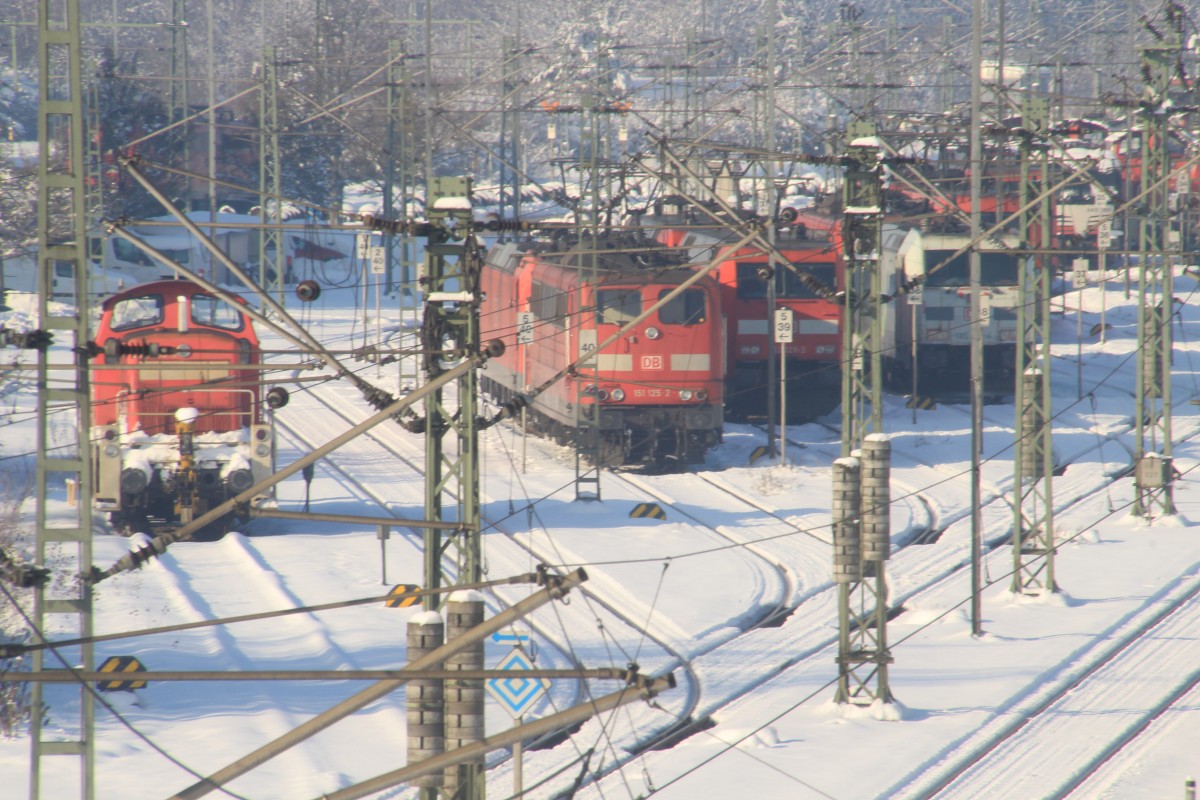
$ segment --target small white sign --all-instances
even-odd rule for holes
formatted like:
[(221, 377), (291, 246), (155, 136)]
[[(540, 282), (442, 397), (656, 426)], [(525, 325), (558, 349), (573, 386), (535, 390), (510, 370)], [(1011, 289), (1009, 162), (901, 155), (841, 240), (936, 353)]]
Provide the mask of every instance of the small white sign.
[(984, 323), (990, 322), (992, 314), (991, 296), (986, 293), (981, 293), (980, 298), (980, 320)]
[(1086, 259), (1078, 258), (1073, 260), (1072, 265), (1072, 284), (1074, 289), (1082, 289), (1087, 287), (1088, 283), (1087, 273), (1088, 263)]
[(793, 319), (793, 310), (786, 308), (780, 308), (775, 311), (774, 323), (775, 321), (775, 335), (774, 339), (776, 343), (789, 343), (794, 340)]
[(1105, 250), (1111, 245), (1112, 225), (1111, 221), (1106, 221), (1101, 223), (1097, 227), (1097, 245), (1100, 250)]
[(528, 312), (518, 312), (517, 335), (517, 344), (531, 344), (534, 340), (534, 313)]
[(358, 259), (364, 261), (368, 258), (371, 241), (371, 234), (361, 233), (356, 236), (355, 247), (356, 245), (356, 255)]
[(920, 283), (912, 287), (907, 294), (907, 301), (909, 305), (923, 305), (923, 288), (924, 284)]
[(386, 249), (381, 246), (374, 246), (370, 248), (370, 270), (372, 274), (384, 274), (386, 270)]

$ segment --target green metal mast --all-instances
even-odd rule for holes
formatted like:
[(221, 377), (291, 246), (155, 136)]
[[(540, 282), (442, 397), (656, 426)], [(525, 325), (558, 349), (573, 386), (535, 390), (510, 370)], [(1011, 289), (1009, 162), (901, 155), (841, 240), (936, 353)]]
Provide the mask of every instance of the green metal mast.
[[(447, 399), (439, 389), (426, 402), (426, 520), (444, 520), (444, 501), (449, 498), (455, 505), (454, 517), (463, 527), (443, 541), (441, 530), (431, 529), (426, 533), (426, 589), (483, 580), (479, 546), (479, 493), (477, 375), (472, 370), (456, 383), (456, 408), (447, 407)], [(422, 331), (426, 378), (433, 379), (449, 368), (444, 364), (456, 354), (477, 352), (479, 343), (478, 301), (482, 254), (470, 231), (471, 207), (461, 208), (454, 203), (469, 199), (471, 188), (468, 177), (439, 177), (431, 179), (428, 218), (433, 223), (427, 246), (425, 323)], [(427, 608), (436, 608), (436, 595), (426, 598)], [(451, 434), (457, 441), (448, 449), (445, 441)]]
[[(392, 42), (389, 47), (387, 92), (388, 142), (381, 215), (406, 218), (415, 183), (416, 168), (412, 108), (412, 78), (407, 67), (407, 57), (400, 42)], [(406, 231), (395, 233), (385, 229), (383, 236), (386, 259), (388, 290), (397, 289), (401, 329), (416, 329), (420, 320), (420, 308), (417, 302), (418, 288), (414, 237)], [(408, 392), (420, 382), (420, 359), (414, 356), (401, 355), (397, 357), (400, 389)]]
[(846, 168), (843, 187), (844, 214), (843, 221), (843, 253), (846, 277), (843, 335), (842, 452), (843, 457), (861, 447), (865, 434), (882, 432), (882, 374), (880, 359), (882, 337), (880, 304), (882, 292), (879, 258), (882, 243), (883, 199), (881, 188), (881, 151), (878, 145), (867, 145), (876, 135), (875, 123), (852, 120), (847, 129)]
[(1181, 50), (1183, 17), (1180, 8), (1167, 4), (1168, 28), (1156, 42), (1142, 49), (1142, 72), (1146, 79), (1141, 103), (1143, 212), (1141, 217), (1139, 249), (1142, 253), (1139, 269), (1138, 359), (1136, 390), (1135, 496), (1133, 514), (1143, 517), (1175, 513), (1172, 480), (1172, 451), (1171, 368), (1173, 301), (1173, 275), (1167, 251), (1169, 158), (1167, 148), (1169, 91)]
[(259, 191), (260, 241), (259, 284), (263, 291), (275, 293), (280, 303), (283, 302), (284, 275), (281, 266), (286, 266), (280, 226), (282, 222), (282, 194), (279, 145), (277, 49), (273, 46), (264, 47), (260, 93), (260, 182)]
[(838, 584), (839, 650), (837, 660), (839, 672), (836, 702), (860, 704), (892, 700), (887, 671), (892, 660), (887, 643), (887, 591), (885, 562), (889, 554), (887, 508), (890, 445), (882, 436), (881, 302), (882, 284), (879, 259), (882, 243), (883, 209), (881, 152), (874, 123), (854, 120), (847, 127), (846, 169), (843, 187), (843, 254), (845, 270), (843, 329), (842, 452), (840, 479), (849, 483), (840, 490), (835, 483), (835, 495), (847, 490), (851, 493), (835, 501), (835, 580)]
[[(36, 565), (61, 576), (80, 575), (92, 569), (90, 408), (87, 351), (88, 331), (84, 124), (79, 2), (43, 0), (39, 5), (38, 311), (40, 328), (54, 337), (55, 347), (38, 349), (36, 497)], [(94, 700), (88, 685), (74, 681), (57, 688), (35, 682), (31, 691), (31, 798), (63, 798), (75, 793), (85, 800), (94, 798)], [(87, 581), (59, 578), (35, 588), (32, 618), (36, 640), (92, 636), (92, 587)], [(94, 667), (91, 644), (33, 652), (33, 672)], [(69, 277), (72, 297), (52, 297), (55, 277)], [(51, 363), (63, 354), (72, 359), (74, 370), (51, 370)], [(77, 781), (69, 770), (57, 768), (59, 758), (71, 758), (77, 762)], [(63, 502), (63, 491), (70, 492), (71, 481), (76, 489), (74, 506)]]
[[(575, 261), (579, 273), (579, 291), (567, 301), (575, 303), (579, 312), (583, 311), (583, 286), (595, 283), (600, 242), (599, 232), (601, 224), (601, 175), (607, 160), (601, 156), (601, 147), (608, 142), (601, 134), (601, 98), (597, 92), (587, 92), (582, 99), (582, 126), (578, 159), (581, 186), (576, 215), (576, 239), (579, 252)], [(583, 400), (583, 387), (599, 380), (599, 359), (591, 359), (580, 365), (574, 384), (577, 393), (576, 408), (576, 427), (579, 432), (575, 450), (575, 500), (601, 500), (601, 471), (604, 450), (601, 440), (599, 404), (594, 405), (585, 411)], [(597, 47), (597, 75), (595, 83), (606, 83), (608, 79), (608, 48), (603, 41)], [(596, 347), (596, 340), (583, 341), (581, 336), (578, 355), (584, 355), (585, 348)]]
[[(1052, 486), (1053, 460), (1051, 433), (1051, 366), (1050, 307), (1052, 270), (1045, 254), (1050, 223), (1049, 197), (1044, 197), (1020, 215), (1019, 234), (1023, 246), (1038, 253), (1022, 260), (1019, 276), (1018, 329), (1021, 333), (1016, 348), (1015, 376), (1014, 509), (1012, 592), (1017, 593), (1056, 592), (1054, 573), (1055, 559)], [(1049, 102), (1045, 97), (1026, 97), (1023, 107), (1020, 159), (1022, 208), (1042, 193), (1041, 189), (1050, 183), (1048, 151), (1044, 144), (1048, 136)]]
[[(425, 589), (482, 582), (482, 564), (480, 540), (480, 474), (478, 444), (478, 371), (469, 369), (456, 382), (452, 399), (440, 389), (429, 396), (425, 402), (426, 470), (425, 519), (437, 522), (450, 518), (462, 526), (445, 536), (439, 529), (428, 528), (425, 534)], [(429, 181), (427, 216), (431, 223), (426, 250), (425, 286), (426, 292), (422, 340), (427, 381), (435, 379), (449, 368), (448, 362), (479, 351), (479, 313), (482, 249), (471, 232), (470, 179), (462, 177), (435, 177)], [(460, 764), (447, 779), (447, 785), (459, 788), (453, 796), (473, 800), (483, 797), (485, 784), (481, 762)], [(451, 717), (483, 713), (447, 702), (445, 710), (447, 745), (452, 737), (448, 726)], [(461, 682), (447, 682), (446, 693), (455, 687), (460, 694), (471, 689)], [(436, 610), (438, 597), (430, 595), (425, 600), (426, 610)], [(432, 787), (423, 787), (422, 797), (432, 800), (439, 791)], [(453, 512), (446, 508), (447, 502), (454, 504)]]

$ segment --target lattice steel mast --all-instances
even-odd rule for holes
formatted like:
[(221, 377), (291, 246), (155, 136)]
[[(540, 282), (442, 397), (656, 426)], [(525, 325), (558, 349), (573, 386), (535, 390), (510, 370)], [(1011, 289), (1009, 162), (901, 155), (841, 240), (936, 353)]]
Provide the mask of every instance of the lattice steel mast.
[(259, 192), (260, 224), (259, 283), (262, 290), (269, 293), (274, 292), (281, 304), (286, 264), (281, 233), (282, 215), (282, 192), (279, 141), (278, 96), (278, 52), (274, 46), (266, 46), (263, 55), (260, 94), (260, 179)]
[(884, 203), (881, 184), (882, 152), (874, 123), (857, 121), (848, 124), (842, 238), (845, 278), (843, 333), (842, 456), (835, 465), (834, 513), (834, 580), (838, 585), (838, 613), (839, 635), (837, 703), (865, 704), (892, 701), (887, 670), (892, 660), (887, 643), (887, 591), (885, 562), (890, 554), (889, 504), (890, 444), (882, 434), (881, 304), (882, 284), (880, 265)]
[[(35, 565), (44, 568), (52, 564), (58, 578), (35, 588), (32, 616), (36, 640), (92, 636), (92, 584), (67, 576), (85, 574), (92, 565), (90, 407), (87, 350), (88, 341), (87, 284), (83, 88), (81, 76), (80, 16), (78, 0), (39, 3), (38, 311), (40, 328), (54, 337), (55, 349), (38, 348), (37, 382), (36, 539)], [(31, 691), (31, 798), (64, 798), (74, 793), (85, 800), (94, 798), (94, 701), (89, 685), (78, 681), (55, 688), (35, 683)], [(88, 644), (33, 653), (32, 671), (71, 669), (78, 665), (93, 669), (93, 647)], [(78, 786), (73, 786), (68, 770), (44, 770), (49, 757), (71, 757), (78, 760)], [(72, 297), (52, 297), (55, 276), (69, 275)], [(75, 370), (51, 370), (51, 359), (66, 352), (73, 361)], [(62, 492), (72, 480), (77, 490), (74, 508), (62, 502)], [(56, 300), (75, 307), (66, 314)]]
[[(1051, 219), (1049, 196), (1045, 196), (1021, 214), (1019, 224), (1022, 245), (1038, 254), (1023, 258), (1019, 274), (1018, 327), (1020, 334), (1015, 356), (1015, 400), (1013, 564), (1012, 591), (1016, 593), (1055, 592), (1054, 561), (1053, 497), (1052, 492), (1053, 460), (1051, 436), (1051, 401), (1050, 302), (1053, 273), (1045, 253)], [(1050, 184), (1050, 160), (1046, 146), (1050, 104), (1045, 97), (1026, 97), (1023, 107), (1020, 156), (1022, 208), (1042, 194), (1042, 188)]]
[(1146, 80), (1139, 115), (1142, 126), (1142, 170), (1143, 210), (1139, 227), (1141, 259), (1139, 269), (1138, 360), (1136, 383), (1135, 495), (1133, 514), (1144, 517), (1175, 513), (1172, 480), (1172, 452), (1171, 367), (1173, 303), (1173, 277), (1167, 249), (1167, 233), (1169, 226), (1168, 180), (1170, 165), (1168, 151), (1170, 90), (1180, 52), (1184, 19), (1181, 8), (1167, 3), (1167, 29), (1156, 42), (1142, 49), (1142, 72)]
[[(450, 398), (438, 389), (425, 402), (426, 468), (425, 519), (438, 521), (451, 517), (462, 526), (446, 536), (438, 528), (425, 531), (425, 589), (481, 582), (482, 566), (479, 532), (480, 508), (478, 433), (478, 371), (469, 369), (455, 383), (454, 408), (448, 405)], [(446, 371), (446, 360), (479, 352), (479, 312), (482, 251), (471, 231), (470, 181), (466, 178), (441, 177), (429, 180), (427, 217), (432, 224), (426, 249), (426, 301), (422, 337), (427, 381)], [(477, 720), (478, 738), (482, 738), (482, 687), (447, 681), (445, 689), (444, 732), (446, 749), (466, 743), (472, 737), (460, 735), (468, 717)], [(445, 778), (446, 796), (483, 797), (483, 761), (479, 759), (448, 769)], [(482, 662), (481, 641), (464, 658)], [(425, 601), (427, 610), (435, 610), (437, 598), (429, 595)], [(436, 797), (435, 788), (422, 788), (423, 797)], [(464, 699), (478, 690), (477, 704)], [(453, 447), (447, 447), (447, 438), (454, 436)], [(452, 512), (445, 507), (447, 500), (455, 506)], [(447, 629), (455, 628), (453, 613)]]

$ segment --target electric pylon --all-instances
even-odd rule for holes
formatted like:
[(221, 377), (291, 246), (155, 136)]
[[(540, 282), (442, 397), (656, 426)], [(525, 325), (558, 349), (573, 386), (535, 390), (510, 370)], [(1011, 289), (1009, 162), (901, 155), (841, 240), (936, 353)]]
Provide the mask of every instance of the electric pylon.
[[(426, 468), (425, 515), (426, 520), (455, 520), (462, 526), (444, 537), (441, 530), (430, 528), (425, 533), (425, 589), (482, 581), (482, 565), (479, 528), (478, 372), (469, 370), (455, 383), (454, 408), (440, 389), (425, 402)], [(479, 311), (482, 250), (471, 230), (470, 181), (466, 178), (434, 178), (429, 182), (427, 216), (431, 224), (426, 251), (426, 300), (422, 334), (426, 377), (431, 380), (446, 371), (448, 361), (479, 350)], [(483, 738), (482, 687), (463, 681), (446, 681), (445, 745), (463, 745)], [(484, 795), (483, 758), (448, 769), (445, 779), (446, 795), (476, 800)], [(430, 595), (425, 601), (428, 610), (435, 609), (438, 597)], [(482, 660), (482, 642), (470, 657)], [(477, 703), (468, 703), (462, 696), (478, 694)], [(473, 720), (477, 730), (465, 735), (469, 720)], [(423, 793), (433, 798), (436, 789), (422, 788)], [(452, 449), (445, 446), (450, 436), (456, 440)]]
[[(887, 592), (885, 562), (890, 554), (889, 505), (890, 444), (882, 434), (881, 308), (882, 282), (880, 271), (883, 213), (881, 148), (873, 122), (852, 122), (848, 125), (843, 198), (842, 248), (845, 270), (843, 333), (842, 456), (835, 471), (835, 580), (838, 584), (839, 653), (837, 703), (867, 704), (892, 701), (887, 672), (892, 659), (887, 644)], [(850, 483), (858, 484), (849, 497), (839, 497)]]
[[(90, 570), (92, 562), (91, 427), (88, 368), (87, 217), (84, 185), (86, 174), (79, 1), (39, 3), (38, 309), (38, 328), (54, 337), (55, 348), (38, 347), (37, 381), (36, 536), (35, 564), (41, 569), (52, 565), (57, 575), (81, 575)], [(89, 685), (80, 681), (54, 685), (35, 682), (31, 690), (31, 759), (30, 798), (63, 798), (75, 793), (84, 800), (94, 798), (94, 701)], [(86, 580), (51, 580), (35, 587), (32, 616), (34, 639), (91, 637), (93, 590)], [(89, 643), (33, 652), (33, 671), (93, 669), (93, 649)], [(72, 788), (69, 770), (44, 768), (48, 759), (73, 758), (78, 760), (78, 786)], [(69, 297), (53, 296), (56, 275), (72, 289)], [(75, 369), (51, 369), (61, 354), (68, 354)], [(74, 505), (62, 500), (74, 483)]]
[(1133, 513), (1142, 517), (1175, 513), (1173, 493), (1171, 381), (1172, 321), (1174, 317), (1172, 268), (1167, 250), (1167, 232), (1169, 228), (1168, 175), (1171, 169), (1168, 152), (1170, 91), (1181, 49), (1183, 13), (1176, 5), (1167, 4), (1167, 29), (1156, 42), (1142, 49), (1142, 71), (1146, 81), (1138, 115), (1142, 131), (1142, 176), (1143, 209), (1139, 228), (1141, 257), (1139, 267), (1138, 363), (1136, 385), (1135, 495)]
[[(1054, 572), (1054, 540), (1052, 491), (1053, 459), (1051, 432), (1051, 400), (1050, 303), (1053, 273), (1046, 252), (1051, 219), (1049, 198), (1044, 196), (1021, 214), (1019, 223), (1021, 243), (1037, 254), (1023, 258), (1019, 275), (1018, 326), (1020, 334), (1016, 349), (1015, 374), (1014, 499), (1012, 592), (1018, 593), (1056, 592)], [(1050, 161), (1047, 146), (1049, 103), (1045, 97), (1026, 97), (1023, 107), (1020, 158), (1022, 207), (1043, 194), (1042, 188), (1050, 183)]]
[(274, 45), (264, 48), (261, 77), (259, 130), (260, 128), (260, 180), (259, 189), (260, 241), (259, 284), (263, 291), (274, 294), (281, 304), (286, 264), (281, 234), (282, 212), (282, 198), (279, 141), (278, 98), (278, 54)]

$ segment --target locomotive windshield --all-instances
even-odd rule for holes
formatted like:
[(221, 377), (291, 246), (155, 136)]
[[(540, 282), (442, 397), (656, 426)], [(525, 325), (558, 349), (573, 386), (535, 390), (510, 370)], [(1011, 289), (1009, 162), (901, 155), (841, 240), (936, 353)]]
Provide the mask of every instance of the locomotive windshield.
[(596, 294), (596, 323), (601, 324), (615, 324), (620, 325), (630, 322), (642, 312), (642, 299), (639, 289), (597, 289)]
[[(982, 252), (981, 257), (981, 285), (997, 286), (1002, 285), (1017, 285), (1019, 277), (1019, 261), (1016, 255), (999, 252)], [(958, 256), (929, 276), (926, 285), (930, 287), (956, 287), (970, 285), (967, 253)], [(946, 250), (926, 251), (925, 257), (927, 270), (932, 269), (947, 259), (954, 251)]]
[[(665, 325), (692, 325), (704, 323), (707, 318), (707, 299), (704, 291), (699, 289), (689, 289), (674, 298), (659, 309), (659, 318), (661, 323)], [(659, 299), (663, 298), (673, 290), (665, 289), (659, 292)]]
[(161, 324), (164, 317), (164, 304), (162, 296), (157, 294), (128, 298), (114, 304), (111, 316), (111, 328), (115, 331)]
[[(767, 295), (767, 282), (758, 274), (766, 265), (762, 262), (737, 262), (737, 297), (744, 300), (765, 299)], [(799, 276), (789, 268), (778, 268), (775, 275), (775, 287), (776, 297), (782, 299), (817, 299), (817, 295), (802, 283)], [(820, 264), (798, 263), (796, 266), (815, 277), (820, 282), (831, 289), (835, 288), (836, 273), (834, 264)]]
[(241, 330), (244, 326), (244, 319), (242, 313), (227, 303), (209, 295), (197, 294), (191, 299), (191, 322), (201, 325), (235, 331)]

